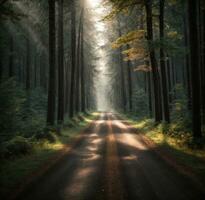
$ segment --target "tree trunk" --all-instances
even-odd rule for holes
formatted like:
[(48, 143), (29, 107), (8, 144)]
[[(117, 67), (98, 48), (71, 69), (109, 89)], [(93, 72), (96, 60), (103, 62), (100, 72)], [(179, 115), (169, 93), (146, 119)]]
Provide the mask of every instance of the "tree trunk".
[(192, 110), (193, 130), (193, 134), (194, 138), (198, 138), (202, 136), (201, 129), (201, 112), (200, 107), (201, 103), (200, 98), (200, 83), (199, 76), (200, 78), (199, 71), (199, 49), (198, 40), (199, 40), (198, 36), (197, 17), (197, 6), (198, 0), (194, 1), (192, 0), (188, 0), (188, 4), (189, 24), (190, 46), (191, 64), (191, 68), (192, 88)]
[(75, 0), (72, 0), (71, 5), (71, 38), (71, 49), (72, 53), (71, 60), (71, 81), (70, 98), (70, 104), (69, 115), (71, 119), (74, 115), (74, 108), (75, 86), (75, 82), (76, 64), (76, 11)]
[(82, 25), (83, 21), (82, 23), (83, 13), (83, 9), (82, 9), (80, 17), (79, 25), (78, 36), (77, 54), (76, 57), (77, 57), (76, 70), (76, 103), (75, 105), (77, 114), (79, 111), (80, 113), (81, 108), (80, 103), (81, 91), (80, 87), (81, 89), (81, 80), (80, 82), (81, 78), (81, 50), (82, 44), (81, 46), (82, 38), (81, 40), (82, 35), (81, 30), (82, 32)]
[(55, 40), (56, 36), (55, 15), (55, 0), (49, 0), (49, 76), (48, 95), (48, 101), (47, 120), (47, 124), (50, 125), (54, 125), (55, 123), (55, 112), (56, 94), (56, 68), (55, 63), (56, 59), (55, 58), (56, 44)]
[(205, 123), (205, 1), (203, 1), (202, 4), (202, 25), (203, 23), (202, 35), (203, 39), (202, 44), (202, 58), (203, 62), (202, 69), (202, 111), (203, 111), (202, 113), (204, 114), (203, 119), (204, 125)]
[(63, 4), (64, 4), (63, 0), (58, 0), (58, 111), (57, 120), (59, 124), (62, 124), (64, 120), (64, 103), (65, 105), (64, 98), (64, 83), (65, 85), (64, 76), (64, 23)]
[(85, 71), (84, 67), (85, 69), (84, 60), (84, 7), (82, 11), (83, 12), (82, 15), (82, 19), (81, 34), (81, 104), (82, 112), (85, 112), (86, 111), (85, 96)]
[[(190, 71), (190, 55), (187, 53), (185, 57), (186, 73), (187, 81), (186, 85), (187, 91), (188, 102), (187, 104), (188, 110), (191, 110), (192, 105), (191, 98), (192, 100), (191, 87), (191, 82), (190, 78), (191, 80)], [(188, 40), (189, 36), (188, 23), (187, 19), (188, 17), (187, 12), (185, 12), (184, 23), (184, 33), (185, 37), (184, 42), (185, 42), (185, 46), (188, 50), (189, 46), (189, 42)], [(187, 8), (186, 9), (187, 11)]]
[(155, 104), (155, 122), (157, 123), (161, 122), (162, 118), (162, 113), (161, 100), (161, 96), (160, 79), (159, 74), (157, 61), (156, 59), (155, 50), (150, 46), (152, 46), (151, 44), (153, 41), (153, 31), (152, 12), (152, 0), (146, 0), (145, 5), (146, 9), (147, 27), (147, 39), (149, 43), (149, 48), (150, 60), (152, 69), (153, 77), (154, 90)]
[(175, 67), (174, 60), (175, 59), (171, 58), (171, 62), (172, 74), (171, 73), (172, 77), (172, 83), (173, 97), (172, 95), (174, 101), (175, 98), (176, 100), (176, 82), (177, 84), (176, 79), (176, 72)]
[(133, 107), (132, 104), (132, 81), (131, 68), (131, 64), (129, 60), (127, 63), (127, 72), (128, 82), (128, 86), (129, 100), (129, 109), (131, 112)]
[(168, 84), (169, 98), (169, 103), (172, 103), (172, 90), (171, 75), (171, 69), (170, 58), (168, 54), (167, 57), (167, 70)]
[(148, 99), (149, 103), (148, 101), (149, 105), (149, 109), (150, 117), (152, 117), (153, 110), (152, 107), (152, 93), (151, 78), (151, 72), (147, 72), (147, 76), (148, 86)]
[(159, 18), (160, 24), (159, 22), (160, 30), (160, 39), (162, 47), (161, 45), (160, 50), (160, 61), (162, 85), (162, 90), (163, 102), (163, 106), (164, 116), (165, 122), (170, 123), (170, 119), (169, 104), (168, 98), (167, 85), (167, 75), (166, 71), (165, 56), (163, 43), (164, 39), (164, 8), (165, 0), (160, 0), (160, 14)]

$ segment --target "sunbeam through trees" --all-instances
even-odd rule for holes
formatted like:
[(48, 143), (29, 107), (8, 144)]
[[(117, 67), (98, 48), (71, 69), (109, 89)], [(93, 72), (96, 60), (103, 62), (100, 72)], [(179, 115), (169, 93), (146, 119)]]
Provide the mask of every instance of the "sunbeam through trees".
[(150, 200), (155, 199), (189, 199), (197, 200), (204, 199), (205, 177), (205, 0), (53, 0), (0, 0), (0, 163), (0, 199), (40, 199), (44, 200), (85, 199), (109, 200), (132, 199)]

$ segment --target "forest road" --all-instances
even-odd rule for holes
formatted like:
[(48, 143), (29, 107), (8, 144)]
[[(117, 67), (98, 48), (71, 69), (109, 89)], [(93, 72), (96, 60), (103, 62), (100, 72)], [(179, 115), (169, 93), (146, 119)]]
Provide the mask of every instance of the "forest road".
[(53, 169), (48, 171), (41, 179), (26, 191), (21, 194), (17, 199), (20, 200), (106, 200), (166, 200), (204, 200), (205, 196), (192, 182), (188, 177), (185, 177), (177, 172), (160, 158), (154, 151), (145, 146), (140, 136), (128, 125), (115, 115), (111, 113), (102, 113), (98, 120), (95, 121), (91, 127), (85, 130), (84, 137), (82, 141), (61, 161)]

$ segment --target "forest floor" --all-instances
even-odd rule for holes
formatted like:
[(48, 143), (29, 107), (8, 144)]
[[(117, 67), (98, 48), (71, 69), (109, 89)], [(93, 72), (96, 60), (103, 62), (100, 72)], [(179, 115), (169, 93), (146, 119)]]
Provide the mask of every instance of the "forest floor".
[(26, 190), (20, 193), (15, 199), (24, 200), (47, 200), (62, 200), (66, 199), (77, 200), (110, 200), (133, 199), (152, 200), (156, 199), (167, 200), (197, 200), (203, 200), (205, 193), (203, 183), (189, 172), (190, 171), (176, 162), (166, 149), (162, 149), (161, 146), (156, 144), (146, 136), (140, 133), (140, 129), (138, 130), (132, 126), (128, 120), (123, 120), (118, 116), (111, 113), (102, 113), (100, 117), (92, 122), (89, 127), (85, 129), (80, 140), (73, 148), (66, 152), (62, 158), (50, 168), (41, 176), (27, 186)]

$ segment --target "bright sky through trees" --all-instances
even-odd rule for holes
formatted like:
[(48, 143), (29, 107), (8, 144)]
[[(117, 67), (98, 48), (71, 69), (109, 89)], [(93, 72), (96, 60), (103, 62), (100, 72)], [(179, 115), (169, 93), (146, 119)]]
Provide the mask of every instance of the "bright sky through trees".
[(112, 88), (110, 78), (110, 77), (106, 75), (110, 72), (109, 56), (107, 53), (107, 48), (110, 48), (110, 44), (108, 36), (108, 29), (107, 22), (102, 21), (103, 17), (108, 13), (108, 9), (107, 7), (105, 8), (102, 4), (102, 0), (87, 0), (87, 6), (88, 12), (86, 13), (88, 18), (92, 22), (94, 26), (94, 30), (92, 30), (92, 36), (96, 46), (95, 47), (96, 49), (94, 53), (97, 58), (93, 63), (97, 68), (96, 70), (98, 71), (97, 75), (94, 77), (94, 81), (96, 90), (96, 95), (97, 109), (101, 111), (110, 110), (111, 108), (111, 103), (109, 97), (109, 92)]

